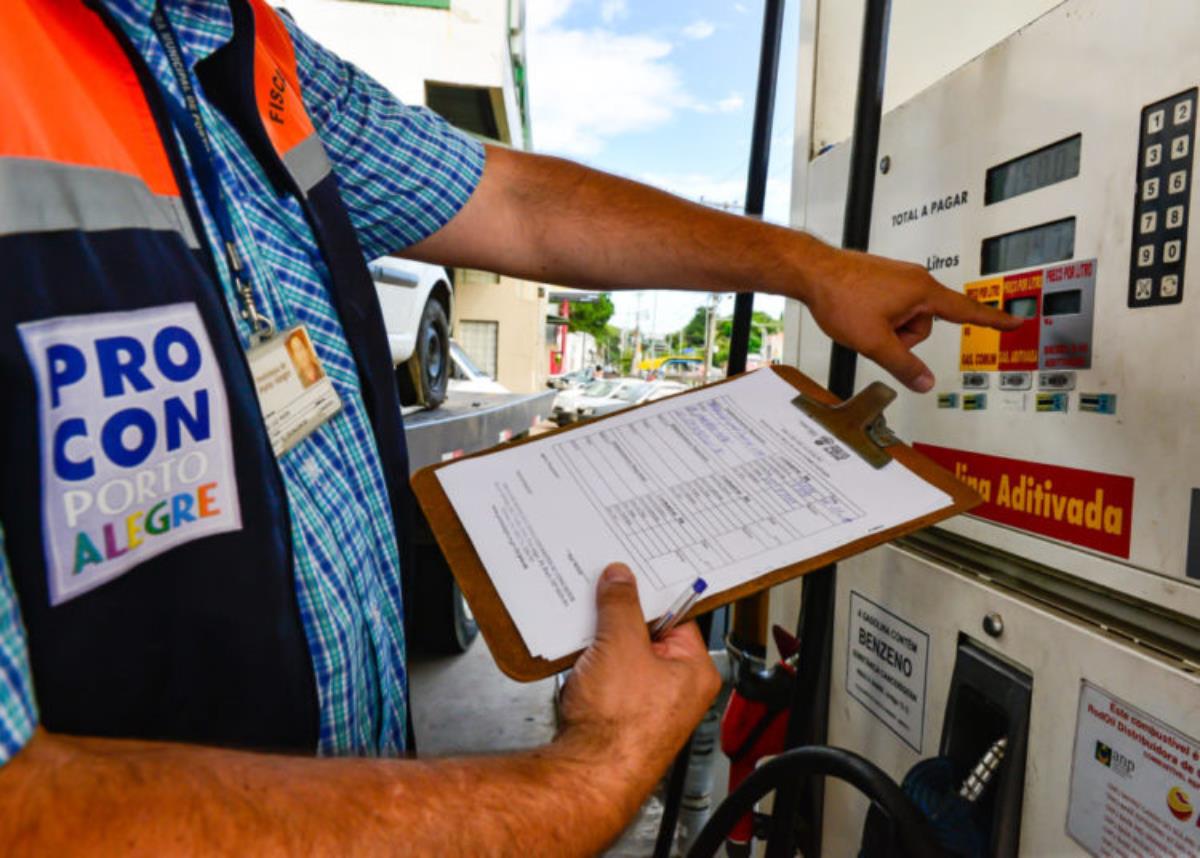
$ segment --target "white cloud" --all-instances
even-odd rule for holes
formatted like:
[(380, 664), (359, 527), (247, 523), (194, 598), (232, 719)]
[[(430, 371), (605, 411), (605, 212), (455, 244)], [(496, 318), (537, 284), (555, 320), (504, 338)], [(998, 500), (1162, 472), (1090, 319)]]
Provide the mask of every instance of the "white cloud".
[(607, 24), (611, 24), (615, 21), (628, 15), (627, 0), (603, 0), (600, 10), (600, 16), (603, 22)]
[(709, 21), (703, 19), (699, 19), (684, 27), (682, 31), (685, 36), (691, 39), (700, 40), (706, 39), (714, 34), (716, 30), (716, 26)]
[(732, 7), (738, 12), (745, 15), (749, 11), (746, 5), (740, 2), (735, 2)]
[(738, 93), (734, 92), (727, 97), (716, 102), (716, 107), (719, 112), (735, 112), (740, 110), (744, 105), (744, 98)]
[[(736, 91), (712, 103), (701, 101), (688, 91), (677, 68), (671, 61), (672, 43), (650, 34), (619, 34), (607, 28), (575, 29), (560, 25), (573, 0), (535, 0), (529, 4), (530, 95), (534, 144), (538, 151), (588, 158), (603, 151), (606, 141), (626, 133), (646, 131), (667, 123), (678, 111), (687, 110), (706, 114), (739, 112), (744, 106), (744, 98)], [(600, 13), (610, 6), (624, 8), (625, 0), (607, 0)]]
[(648, 36), (624, 36), (605, 31), (547, 30), (530, 44), (530, 78), (533, 134), (537, 150), (581, 156), (595, 155), (603, 148), (605, 140), (626, 133), (649, 129), (667, 122), (675, 111), (692, 103), (675, 68), (663, 61), (671, 52), (671, 44)]

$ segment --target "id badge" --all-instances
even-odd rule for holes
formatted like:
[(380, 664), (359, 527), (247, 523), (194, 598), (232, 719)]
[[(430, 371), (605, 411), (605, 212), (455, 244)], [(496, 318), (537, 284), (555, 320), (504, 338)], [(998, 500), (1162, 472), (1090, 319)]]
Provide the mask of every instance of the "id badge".
[(341, 410), (342, 403), (318, 358), (305, 326), (300, 325), (249, 349), (247, 355), (265, 425), (275, 455), (279, 457), (298, 444)]

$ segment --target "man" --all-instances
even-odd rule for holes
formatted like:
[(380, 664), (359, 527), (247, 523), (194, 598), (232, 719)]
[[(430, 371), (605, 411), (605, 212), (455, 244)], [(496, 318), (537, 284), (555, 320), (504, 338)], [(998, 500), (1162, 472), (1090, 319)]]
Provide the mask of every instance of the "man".
[(302, 385), (306, 388), (317, 382), (323, 377), (323, 372), (317, 362), (304, 330), (298, 329), (287, 336), (286, 345), (291, 360)]
[[(934, 318), (1010, 327), (1013, 320), (939, 287), (920, 267), (832, 249), (803, 234), (723, 214), (566, 162), (480, 146), (424, 111), (405, 108), (358, 71), (325, 51), (259, 0), (15, 0), (0, 23), (0, 263), (6, 279), (0, 314), (0, 386), (11, 395), (0, 432), (0, 839), (6, 853), (236, 853), (593, 854), (617, 835), (715, 696), (718, 684), (694, 625), (650, 642), (630, 570), (611, 566), (598, 581), (598, 638), (581, 659), (563, 696), (563, 730), (549, 747), (505, 757), (401, 762), (408, 721), (399, 577), (407, 469), (391, 368), (365, 259), (399, 249), (414, 258), (589, 288), (759, 289), (802, 299), (826, 332), (882, 364), (913, 390), (928, 391), (934, 378), (910, 349), (928, 335)], [(296, 438), (264, 419), (255, 396), (272, 378), (264, 342), (302, 330), (340, 400)]]

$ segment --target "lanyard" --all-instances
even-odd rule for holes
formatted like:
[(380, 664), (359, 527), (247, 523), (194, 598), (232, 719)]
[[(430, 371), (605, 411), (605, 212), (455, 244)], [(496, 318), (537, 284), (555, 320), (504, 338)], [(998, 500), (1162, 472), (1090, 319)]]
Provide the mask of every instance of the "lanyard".
[(213, 146), (203, 121), (196, 92), (183, 59), (183, 53), (177, 36), (160, 5), (156, 4), (150, 22), (163, 47), (183, 97), (183, 103), (161, 88), (173, 123), (184, 142), (195, 178), (220, 235), (235, 288), (241, 302), (241, 315), (253, 328), (252, 341), (263, 341), (271, 338), (276, 330), (271, 320), (259, 311), (254, 299), (253, 289), (236, 246), (232, 220), (225, 195), (221, 187), (213, 158)]

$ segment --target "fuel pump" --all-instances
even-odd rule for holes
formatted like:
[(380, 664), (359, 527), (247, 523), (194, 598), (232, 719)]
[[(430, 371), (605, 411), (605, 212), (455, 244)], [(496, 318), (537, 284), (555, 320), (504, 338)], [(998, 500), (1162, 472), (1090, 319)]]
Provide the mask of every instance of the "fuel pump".
[[(1027, 318), (1012, 334), (940, 325), (918, 352), (939, 378), (933, 395), (903, 394), (888, 410), (889, 426), (978, 490), (986, 502), (971, 514), (839, 565), (830, 596), (828, 642), (827, 743), (869, 759), (922, 804), (923, 760), (944, 759), (940, 795), (958, 789), (994, 750), (1004, 755), (976, 803), (986, 855), (1200, 855), (1200, 680), (1200, 355), (1193, 343), (1200, 318), (1188, 265), (1200, 57), (1200, 6), (1181, 0), (1144, 5), (1078, 0), (985, 5), (924, 0), (895, 7), (888, 52), (909, 90), (881, 116), (868, 250), (921, 264), (943, 284)], [(838, 58), (853, 46), (843, 37), (860, 6), (822, 1), (807, 17), (809, 114), (794, 191), (796, 224), (834, 241), (844, 221), (846, 181), (855, 175), (854, 140), (840, 139)], [(873, 811), (859, 792), (832, 780), (807, 820), (821, 854), (857, 854)], [(792, 311), (796, 360), (812, 376), (831, 365), (829, 340), (802, 311)], [(856, 384), (884, 378), (878, 367), (861, 365)]]

